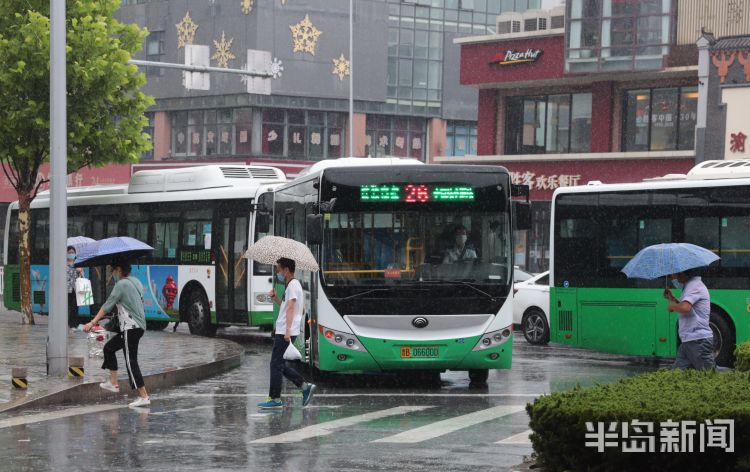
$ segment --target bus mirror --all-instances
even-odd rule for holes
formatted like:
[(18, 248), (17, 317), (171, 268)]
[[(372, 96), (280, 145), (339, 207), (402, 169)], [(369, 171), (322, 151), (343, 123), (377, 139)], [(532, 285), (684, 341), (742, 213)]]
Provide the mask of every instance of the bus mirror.
[(309, 214), (306, 218), (306, 239), (308, 244), (321, 244), (323, 239), (323, 214)]
[(270, 214), (265, 212), (258, 212), (256, 215), (256, 233), (268, 233), (270, 230)]
[(512, 201), (513, 209), (513, 215), (515, 223), (514, 228), (516, 230), (527, 230), (531, 229), (532, 218), (531, 207), (530, 203), (521, 201)]

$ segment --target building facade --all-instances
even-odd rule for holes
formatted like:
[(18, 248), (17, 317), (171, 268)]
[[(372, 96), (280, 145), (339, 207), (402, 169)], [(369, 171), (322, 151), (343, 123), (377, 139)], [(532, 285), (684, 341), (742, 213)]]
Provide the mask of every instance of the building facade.
[[(204, 61), (215, 67), (244, 68), (250, 61), (247, 50), (270, 51), (279, 72), (271, 81), (271, 95), (251, 94), (238, 74), (210, 74), (210, 90), (186, 89), (181, 70), (147, 67), (148, 84), (144, 90), (157, 99), (149, 115), (154, 148), (144, 159), (164, 161), (261, 161), (294, 165), (343, 156), (370, 156), (393, 155), (424, 160), (437, 155), (459, 155), (473, 152), (476, 147), (476, 92), (459, 86), (458, 69), (460, 48), (452, 41), (459, 36), (493, 33), (497, 14), (537, 7), (541, 0), (355, 0), (354, 5), (354, 58), (349, 57), (349, 0), (166, 0), (162, 1), (124, 0), (118, 19), (146, 27), (150, 31), (143, 51), (136, 59), (184, 64), (187, 46), (208, 46)], [(354, 77), (354, 129), (348, 129), (349, 73)], [(354, 149), (348, 149), (350, 134), (354, 136)]]

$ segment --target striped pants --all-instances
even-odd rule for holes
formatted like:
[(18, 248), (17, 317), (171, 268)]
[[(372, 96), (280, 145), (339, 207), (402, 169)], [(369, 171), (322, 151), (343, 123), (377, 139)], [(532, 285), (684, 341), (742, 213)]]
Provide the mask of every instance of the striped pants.
[(118, 370), (118, 365), (116, 355), (117, 350), (123, 349), (130, 384), (133, 389), (144, 387), (144, 383), (138, 362), (138, 348), (139, 342), (144, 333), (143, 328), (132, 328), (116, 335), (106, 343), (103, 349), (104, 356), (103, 369), (114, 370)]

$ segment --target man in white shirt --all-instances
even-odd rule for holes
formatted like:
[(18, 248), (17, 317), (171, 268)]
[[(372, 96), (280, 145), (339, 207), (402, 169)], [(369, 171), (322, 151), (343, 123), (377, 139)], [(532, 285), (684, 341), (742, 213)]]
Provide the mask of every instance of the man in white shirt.
[(273, 288), (269, 294), (273, 301), (280, 304), (279, 316), (276, 322), (272, 355), (270, 366), (270, 387), (268, 400), (257, 405), (262, 409), (281, 409), (284, 405), (281, 399), (282, 377), (286, 377), (302, 390), (303, 398), (303, 406), (308, 405), (313, 395), (315, 385), (304, 381), (302, 375), (292, 368), (287, 366), (283, 356), (290, 344), (294, 342), (301, 329), (304, 301), (304, 294), (300, 282), (294, 278), (296, 264), (292, 259), (282, 258), (276, 262), (276, 275), (278, 282), (283, 282), (285, 286), (284, 297), (280, 300)]
[(473, 261), (477, 259), (477, 252), (466, 244), (468, 238), (467, 234), (467, 230), (464, 226), (460, 225), (454, 229), (455, 245), (446, 250), (443, 260), (443, 264), (449, 264), (461, 262)]

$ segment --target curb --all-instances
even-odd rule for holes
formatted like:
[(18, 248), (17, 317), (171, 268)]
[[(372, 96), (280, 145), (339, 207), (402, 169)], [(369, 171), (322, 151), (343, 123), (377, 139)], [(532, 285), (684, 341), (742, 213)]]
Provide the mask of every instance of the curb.
[[(118, 399), (128, 395), (135, 396), (135, 390), (131, 390), (127, 379), (121, 379), (119, 382), (121, 393), (115, 393), (100, 389), (98, 382), (92, 382), (80, 383), (52, 391), (17, 399), (0, 406), (0, 413), (16, 412), (27, 409), (76, 403)], [(182, 368), (169, 368), (162, 372), (144, 375), (144, 381), (149, 391), (152, 392), (192, 383), (225, 372), (241, 365), (244, 349), (233, 342), (235, 348), (235, 352), (224, 358), (205, 363)]]

